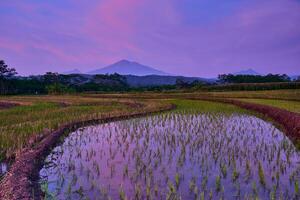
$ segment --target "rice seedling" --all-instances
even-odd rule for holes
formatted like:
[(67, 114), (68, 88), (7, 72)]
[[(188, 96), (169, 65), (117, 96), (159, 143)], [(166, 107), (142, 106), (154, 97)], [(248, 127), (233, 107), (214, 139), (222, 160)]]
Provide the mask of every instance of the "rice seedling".
[(210, 190), (209, 195), (209, 199), (211, 200), (213, 197), (213, 192), (214, 191)]
[(224, 178), (226, 178), (227, 174), (227, 169), (225, 164), (221, 164), (221, 166), (220, 166), (223, 177)]
[(265, 186), (266, 182), (265, 181), (265, 177), (263, 168), (260, 162), (259, 163), (258, 168), (259, 180), (262, 185)]
[(299, 196), (300, 195), (299, 192), (299, 183), (297, 179), (294, 184), (295, 192), (296, 196)]
[(200, 196), (200, 200), (204, 200), (205, 199), (205, 195), (204, 192), (201, 192)]
[(194, 177), (190, 180), (189, 187), (190, 191), (193, 191), (196, 185), (195, 182), (195, 178)]
[(252, 186), (252, 192), (254, 195), (255, 197), (258, 193), (257, 186), (255, 181), (253, 181)]
[(232, 175), (232, 179), (234, 183), (238, 178), (239, 176), (239, 173), (236, 168), (237, 167), (234, 167)]
[(176, 188), (178, 188), (180, 183), (180, 175), (177, 173), (176, 172), (175, 178)]
[(218, 193), (221, 189), (221, 180), (220, 176), (217, 176), (216, 179), (215, 183), (216, 187), (216, 190)]
[(127, 200), (127, 198), (122, 185), (121, 186), (119, 192), (119, 196), (120, 200)]

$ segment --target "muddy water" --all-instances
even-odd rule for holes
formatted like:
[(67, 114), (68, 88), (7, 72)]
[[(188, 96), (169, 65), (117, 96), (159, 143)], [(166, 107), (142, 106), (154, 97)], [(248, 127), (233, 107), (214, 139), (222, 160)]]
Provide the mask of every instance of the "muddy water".
[(203, 114), (170, 113), (159, 115), (104, 124), (82, 128), (70, 134), (61, 145), (56, 147), (47, 158), (44, 166), (40, 173), (42, 189), (49, 197), (53, 196), (57, 199), (174, 199), (221, 199), (249, 198), (270, 199), (291, 199), (296, 198), (296, 187), (299, 187), (300, 173), (300, 154), (286, 136), (270, 123), (253, 116), (242, 114), (223, 115), (219, 114)]

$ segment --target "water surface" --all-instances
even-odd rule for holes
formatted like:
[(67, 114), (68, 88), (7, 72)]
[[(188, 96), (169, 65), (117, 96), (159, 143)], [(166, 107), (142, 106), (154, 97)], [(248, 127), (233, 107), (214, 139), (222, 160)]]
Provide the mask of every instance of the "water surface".
[(296, 189), (300, 175), (300, 155), (291, 142), (284, 134), (270, 123), (253, 116), (244, 114), (204, 114), (174, 113), (170, 113), (129, 120), (115, 122), (82, 128), (70, 134), (61, 145), (57, 146), (47, 158), (44, 166), (40, 173), (43, 190), (50, 196), (54, 196), (58, 199), (167, 199), (194, 199), (198, 198), (211, 199), (259, 198), (264, 199), (291, 199), (296, 198)]

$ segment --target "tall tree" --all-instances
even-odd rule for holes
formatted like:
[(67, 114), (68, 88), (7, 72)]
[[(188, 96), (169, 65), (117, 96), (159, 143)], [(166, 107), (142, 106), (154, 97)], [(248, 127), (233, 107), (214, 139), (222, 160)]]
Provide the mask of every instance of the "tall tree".
[(4, 60), (0, 60), (0, 77), (1, 79), (8, 78), (17, 74), (16, 70), (13, 68), (9, 68), (8, 65), (5, 64)]
[(59, 81), (59, 74), (55, 72), (56, 73), (50, 72), (46, 72), (45, 76), (44, 74), (43, 76), (44, 82), (47, 84), (57, 84)]
[(7, 90), (6, 83), (6, 79), (11, 77), (17, 74), (16, 70), (14, 69), (16, 68), (9, 68), (8, 65), (5, 64), (4, 60), (0, 60), (0, 94), (4, 94), (8, 93), (5, 91)]

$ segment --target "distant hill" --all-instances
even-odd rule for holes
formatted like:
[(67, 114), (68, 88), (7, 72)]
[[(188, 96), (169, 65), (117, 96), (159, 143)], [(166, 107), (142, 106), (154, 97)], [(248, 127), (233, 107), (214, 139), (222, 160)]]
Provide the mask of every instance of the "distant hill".
[(139, 87), (152, 86), (171, 85), (175, 85), (177, 79), (180, 79), (185, 82), (190, 83), (194, 81), (210, 82), (214, 82), (216, 80), (212, 79), (208, 79), (196, 77), (192, 77), (176, 76), (163, 76), (155, 75), (139, 76), (129, 75), (125, 75), (127, 84), (132, 87)]
[(61, 73), (66, 75), (73, 74), (81, 74), (81, 71), (77, 69), (75, 69)]
[(134, 75), (138, 76), (155, 75), (160, 75), (162, 76), (169, 75), (169, 74), (162, 71), (160, 71), (151, 67), (140, 64), (139, 63), (126, 60), (121, 60), (119, 61), (106, 67), (88, 72), (88, 74), (110, 74), (117, 73), (123, 75)]
[(250, 68), (249, 69), (240, 71), (238, 72), (232, 73), (235, 75), (263, 75), (259, 73)]

